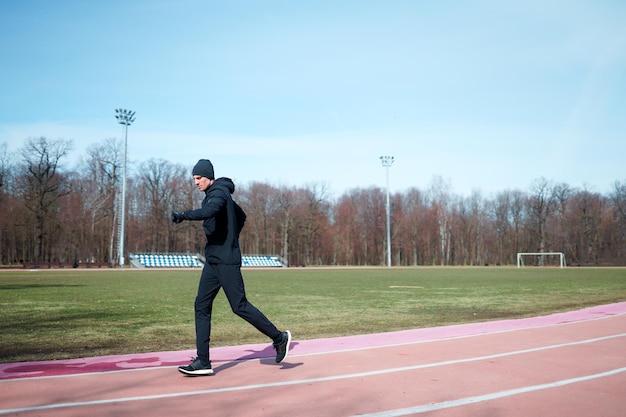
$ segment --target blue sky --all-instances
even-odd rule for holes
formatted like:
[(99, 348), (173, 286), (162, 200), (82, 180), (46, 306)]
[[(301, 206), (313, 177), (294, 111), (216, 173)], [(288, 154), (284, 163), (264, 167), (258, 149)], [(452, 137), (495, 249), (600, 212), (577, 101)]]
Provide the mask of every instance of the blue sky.
[(466, 196), (476, 189), (488, 194), (509, 189), (526, 190), (537, 177), (606, 193), (616, 180), (626, 182), (626, 2), (615, 0), (562, 1), (340, 0), (333, 1), (219, 0), (110, 0), (99, 2), (72, 0), (0, 0), (0, 141), (14, 151), (29, 137), (72, 139), (76, 145), (71, 157), (78, 161), (89, 145), (113, 137), (122, 137), (122, 127), (115, 122), (115, 108), (136, 110), (136, 122), (129, 128), (128, 159), (134, 163), (157, 157), (192, 167), (199, 157), (213, 160), (217, 176), (229, 176), (237, 182), (264, 181), (277, 185), (325, 184), (335, 195), (354, 187), (385, 186), (385, 171), (378, 157), (393, 154), (396, 163), (389, 169), (391, 191), (430, 187), (436, 177), (448, 182), (453, 192)]

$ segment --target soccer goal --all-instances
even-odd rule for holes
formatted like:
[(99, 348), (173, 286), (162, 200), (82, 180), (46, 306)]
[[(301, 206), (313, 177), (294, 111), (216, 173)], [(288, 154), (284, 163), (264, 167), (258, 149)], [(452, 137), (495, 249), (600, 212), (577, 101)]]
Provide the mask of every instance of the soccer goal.
[(564, 253), (560, 252), (529, 252), (527, 253), (517, 253), (517, 267), (520, 268), (524, 266), (558, 266), (561, 268), (565, 268), (565, 258)]

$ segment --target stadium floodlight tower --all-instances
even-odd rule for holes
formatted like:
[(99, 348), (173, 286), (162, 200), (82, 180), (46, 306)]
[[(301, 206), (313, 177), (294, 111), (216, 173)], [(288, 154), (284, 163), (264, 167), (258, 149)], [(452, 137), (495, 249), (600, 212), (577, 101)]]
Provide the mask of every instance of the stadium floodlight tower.
[(122, 173), (121, 196), (118, 238), (118, 248), (119, 264), (122, 269), (125, 265), (124, 250), (125, 224), (126, 196), (127, 159), (127, 146), (128, 128), (135, 120), (135, 112), (125, 109), (116, 109), (116, 118), (119, 124), (123, 125), (124, 129), (124, 145), (123, 160)]
[(394, 160), (394, 156), (381, 156), (380, 158), (382, 165), (386, 170), (386, 241), (387, 247), (386, 252), (387, 262), (387, 266), (391, 268), (391, 249), (390, 216), (390, 203), (389, 180), (389, 168), (393, 164)]

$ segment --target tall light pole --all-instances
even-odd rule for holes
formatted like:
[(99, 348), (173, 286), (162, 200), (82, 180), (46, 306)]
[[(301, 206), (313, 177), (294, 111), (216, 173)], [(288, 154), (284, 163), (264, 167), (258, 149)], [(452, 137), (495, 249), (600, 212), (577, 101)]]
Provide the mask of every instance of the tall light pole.
[(389, 168), (393, 164), (394, 160), (394, 156), (381, 156), (380, 158), (382, 165), (386, 170), (386, 238), (387, 248), (386, 252), (387, 260), (387, 266), (391, 268), (391, 249), (390, 216), (390, 203), (389, 180)]
[(118, 247), (119, 265), (123, 268), (125, 263), (124, 252), (125, 222), (126, 179), (127, 171), (127, 144), (128, 128), (135, 120), (135, 112), (125, 109), (116, 109), (116, 118), (119, 124), (124, 125), (124, 149), (123, 156), (122, 179), (120, 213), (120, 220), (118, 236)]

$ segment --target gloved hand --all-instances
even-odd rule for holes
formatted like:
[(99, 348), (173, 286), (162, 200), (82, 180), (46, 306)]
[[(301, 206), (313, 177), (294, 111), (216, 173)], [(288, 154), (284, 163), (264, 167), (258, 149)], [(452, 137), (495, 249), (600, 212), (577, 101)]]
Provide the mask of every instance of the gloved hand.
[(182, 222), (184, 219), (184, 213), (181, 211), (175, 211), (171, 213), (171, 218), (173, 222), (177, 224)]

